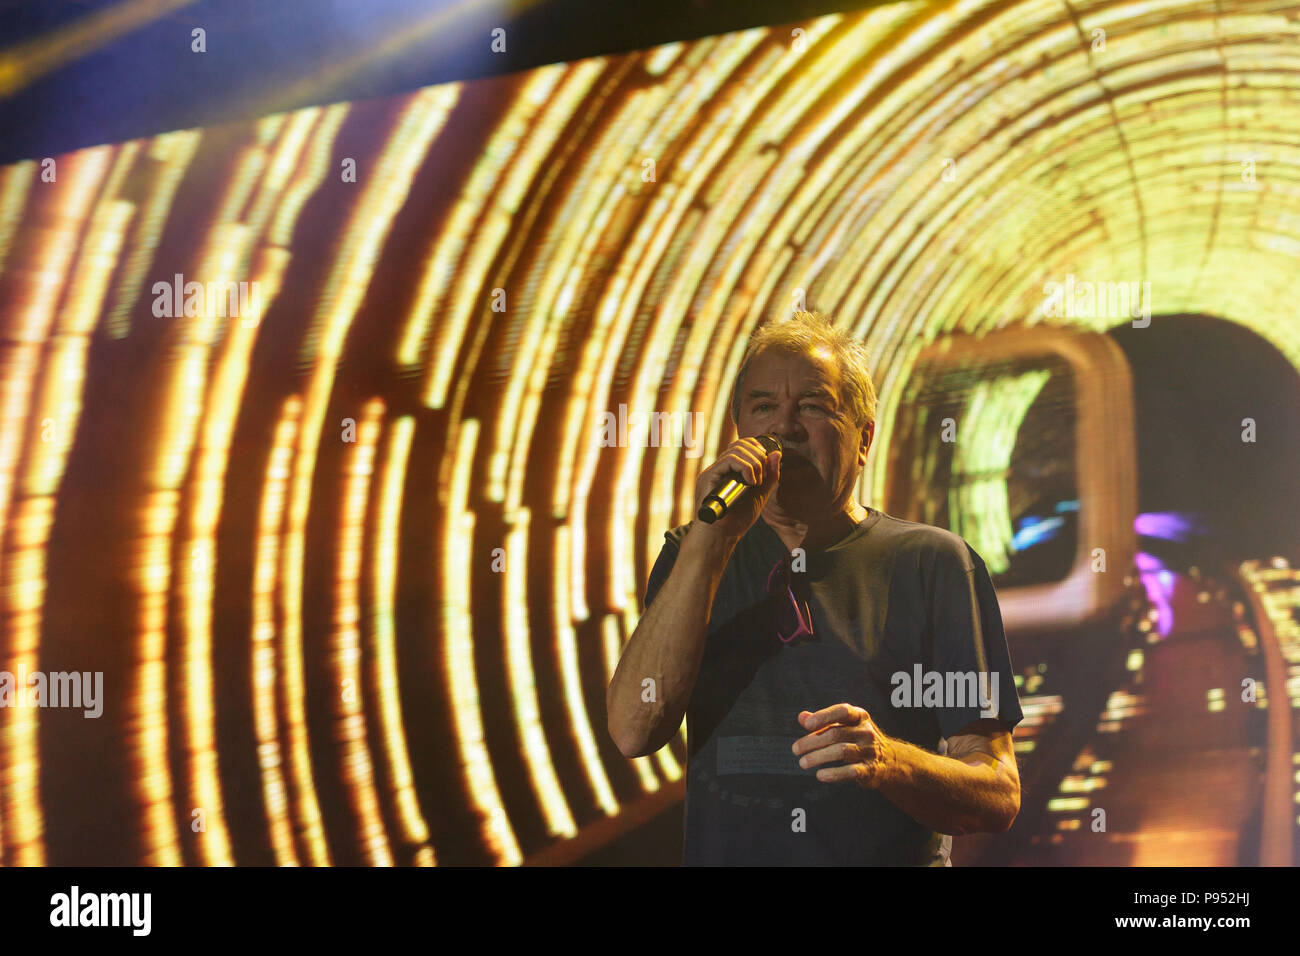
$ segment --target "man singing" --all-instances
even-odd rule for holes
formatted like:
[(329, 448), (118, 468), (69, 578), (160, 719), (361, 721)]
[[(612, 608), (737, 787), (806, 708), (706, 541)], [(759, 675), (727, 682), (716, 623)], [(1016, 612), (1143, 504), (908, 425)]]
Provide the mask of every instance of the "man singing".
[[(952, 834), (1007, 831), (1020, 809), (1020, 786), (1010, 733), (1022, 717), (997, 601), (984, 561), (961, 537), (940, 528), (898, 519), (855, 502), (853, 490), (874, 437), (876, 396), (863, 346), (815, 314), (802, 312), (755, 330), (733, 389), (732, 413), (740, 438), (698, 478), (696, 507), (720, 481), (733, 474), (752, 487), (714, 524), (695, 520), (668, 532), (647, 586), (644, 612), (607, 689), (608, 731), (624, 756), (646, 756), (669, 742), (686, 716), (688, 749), (684, 861), (685, 865), (948, 865)], [(755, 436), (778, 436), (783, 450), (768, 454)]]

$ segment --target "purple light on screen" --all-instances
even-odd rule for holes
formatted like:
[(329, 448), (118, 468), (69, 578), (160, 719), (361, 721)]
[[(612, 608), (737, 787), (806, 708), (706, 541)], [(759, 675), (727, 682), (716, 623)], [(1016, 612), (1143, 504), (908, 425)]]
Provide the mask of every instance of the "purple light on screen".
[(1134, 526), (1137, 535), (1175, 541), (1185, 541), (1194, 534), (1202, 534), (1206, 530), (1203, 524), (1193, 514), (1176, 512), (1155, 512), (1139, 514), (1135, 519)]
[(1171, 600), (1177, 577), (1157, 557), (1146, 552), (1138, 551), (1135, 556), (1135, 562), (1148, 597), (1157, 610), (1156, 630), (1163, 637), (1167, 637), (1171, 632), (1174, 624)]

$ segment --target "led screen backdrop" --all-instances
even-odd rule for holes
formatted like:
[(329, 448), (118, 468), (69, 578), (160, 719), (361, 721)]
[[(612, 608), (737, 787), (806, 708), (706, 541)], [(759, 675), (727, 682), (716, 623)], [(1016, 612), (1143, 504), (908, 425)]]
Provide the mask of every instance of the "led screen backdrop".
[[(1027, 721), (1015, 733), (1025, 787), (1021, 817), (1007, 836), (958, 840), (954, 859), (1006, 863), (1291, 862), (1300, 828), (1296, 511), (1276, 474), (1294, 480), (1300, 334), (1300, 5), (1292, 3), (972, 3), (906, 3), (411, 92), (107, 145), (0, 168), (0, 661), (11, 680), (0, 717), (0, 860), (7, 864), (510, 864), (579, 861), (680, 807), (684, 739), (647, 758), (624, 760), (605, 732), (604, 690), (637, 615), (663, 531), (691, 518), (695, 477), (733, 437), (727, 394), (750, 330), (796, 307), (826, 312), (869, 343), (880, 400), (876, 440), (858, 500), (900, 502), (982, 544), (1007, 599), (1106, 551), (1117, 590), (1084, 625), (1009, 637)], [(1217, 445), (1216, 465), (1265, 478), (1235, 490), (1263, 529), (1249, 547), (1203, 567), (1177, 550), (1214, 535), (1189, 504), (1138, 501), (1163, 399), (1151, 376), (1176, 371), (1210, 360), (1200, 392), (1170, 405)], [(1107, 418), (1123, 437), (1113, 500), (1087, 494), (1086, 474), (1107, 449), (1086, 444), (1084, 376), (1050, 351), (963, 367), (918, 361), (928, 347), (1038, 328), (1102, 337), (1122, 375)], [(943, 420), (966, 416), (1000, 445), (944, 447)], [(1087, 540), (1084, 518), (1108, 507), (1113, 540)], [(1211, 456), (1164, 476), (1166, 489), (1197, 483)], [(1255, 390), (1234, 404), (1210, 397), (1230, 383)], [(42, 701), (21, 689), (49, 674)]]

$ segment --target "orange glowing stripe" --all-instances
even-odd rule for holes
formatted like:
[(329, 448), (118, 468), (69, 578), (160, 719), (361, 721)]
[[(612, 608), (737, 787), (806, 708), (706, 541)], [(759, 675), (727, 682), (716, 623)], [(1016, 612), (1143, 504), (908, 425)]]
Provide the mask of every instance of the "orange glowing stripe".
[(387, 797), (391, 812), (400, 827), (399, 839), (404, 845), (416, 847), (415, 864), (436, 866), (436, 858), (416, 794), (402, 718), (397, 658), (395, 614), (403, 488), (415, 427), (415, 418), (406, 415), (392, 422), (378, 483), (376, 521), (370, 539), (372, 611), (366, 616), (368, 657), (367, 686), (377, 702), (380, 727), (379, 743), (390, 787)]
[[(143, 488), (133, 508), (140, 526), (133, 540), (129, 586), (135, 601), (135, 637), (129, 662), (129, 685), (127, 693), (126, 748), (144, 852), (144, 866), (180, 866), (182, 861), (172, 803), (173, 792), (168, 755), (166, 635), (167, 591), (170, 576), (171, 542), (179, 501), (179, 492), (172, 490)], [(163, 457), (166, 450), (156, 445), (144, 459)]]
[(528, 250), (549, 264), (539, 275), (532, 308), (522, 312), (514, 321), (517, 342), (511, 347), (515, 352), (499, 406), (495, 448), (488, 461), (488, 497), (494, 501), (504, 501), (508, 509), (517, 506), (542, 389), (551, 370), (550, 361), (560, 334), (569, 321), (565, 298), (567, 276), (581, 271), (584, 259), (595, 255), (605, 222), (614, 214), (612, 199), (622, 195), (617, 186), (626, 169), (628, 146), (624, 138), (624, 130), (647, 123), (657, 107), (656, 95), (636, 92), (584, 153), (570, 187), (556, 196), (559, 206), (551, 219), (537, 226), (536, 251)]
[[(251, 679), (253, 716), (263, 794), (271, 845), (278, 866), (299, 865), (283, 765), (284, 756), (277, 713), (277, 690), (285, 670), (280, 664), (274, 601), (277, 583), (277, 563), (286, 492), (302, 402), (294, 395), (286, 399), (275, 430), (265, 474), (257, 528), (257, 543), (253, 573)], [(323, 858), (323, 842), (320, 814), (312, 789), (295, 793), (296, 815), (304, 832), (310, 835)], [(292, 711), (287, 705), (283, 717), (291, 740), (305, 741), (306, 732), (301, 711)]]
[[(192, 819), (201, 808), (204, 827), (190, 827), (200, 865), (233, 865), (221, 790), (213, 711), (212, 648), (211, 624), (215, 570), (216, 535), (235, 424), (244, 399), (251, 354), (260, 324), (260, 315), (246, 316), (242, 314), (224, 319), (226, 331), (218, 350), (186, 499), (192, 503), (181, 551), (188, 558), (178, 586), (182, 638), (178, 666), (185, 677), (179, 706), (186, 742), (183, 808)], [(258, 308), (264, 311), (273, 303), (289, 260), (288, 251), (272, 249), (260, 256), (251, 280), (259, 290)], [(233, 244), (217, 277), (233, 278), (241, 248)]]
[(455, 97), (438, 87), (411, 95), (394, 130), (374, 165), (385, 173), (368, 177), (363, 192), (359, 193), (320, 297), (309, 333), (300, 353), (301, 359), (313, 365), (304, 400), (303, 423), (290, 491), (283, 574), (286, 636), (294, 649), (299, 646), (301, 626), (300, 610), (304, 535), (319, 436), (343, 340), (359, 306), (383, 240), (430, 141), (443, 123)]
[[(397, 362), (412, 367), (418, 364), (426, 348), (434, 358), (446, 355), (453, 358), (459, 351), (471, 312), (450, 295), (453, 279), (459, 284), (473, 283), (475, 278), (456, 274), (455, 266), (465, 254), (475, 251), (470, 243), (475, 223), (486, 207), (495, 204), (504, 179), (517, 173), (520, 164), (514, 160), (529, 144), (530, 137), (553, 141), (563, 125), (537, 118), (539, 112), (554, 110), (553, 93), (570, 68), (551, 66), (533, 71), (505, 114), (497, 122), (495, 130), (461, 190), (461, 194), (431, 241), (413, 304), (407, 316), (398, 349)], [(446, 378), (442, 376), (437, 392), (445, 394)], [(452, 312), (443, 320), (442, 309)], [(432, 321), (436, 313), (441, 318), (436, 324)], [(479, 263), (490, 261), (480, 257)]]
[(287, 728), (289, 773), (297, 833), (307, 865), (324, 866), (331, 863), (314, 782), (305, 705), (304, 658), (301, 623), (302, 597), (302, 555), (305, 519), (292, 513), (294, 488), (301, 448), (305, 440), (302, 434), (303, 402), (295, 395), (290, 408), (295, 417), (295, 447), (286, 484), (287, 506), (279, 542), (279, 564), (277, 580), (281, 629), (279, 664), (283, 702), (282, 724)]
[[(312, 774), (305, 713), (300, 634), (296, 632), (279, 634), (276, 621), (276, 596), (280, 589), (279, 564), (283, 550), (281, 534), (302, 408), (300, 397), (292, 396), (285, 401), (268, 464), (258, 528), (258, 544), (254, 575), (252, 678), (255, 733), (270, 838), (277, 865), (300, 865), (298, 832), (303, 854), (311, 865), (328, 865), (329, 855)], [(304, 201), (324, 176), (331, 147), (347, 107), (332, 107), (325, 111), (308, 146), (301, 173), (283, 189), (269, 229), (272, 244), (286, 245)], [(276, 284), (287, 264), (286, 252), (264, 247), (262, 254), (277, 265)], [(292, 131), (272, 166), (295, 149)], [(296, 116), (317, 115), (315, 110), (305, 110)], [(282, 707), (277, 707), (277, 688)]]
[[(3, 563), (23, 576), (3, 591), (17, 599), (0, 601), (0, 619), (9, 618), (10, 643), (5, 660), (30, 672), (39, 668), (40, 602), (33, 599), (45, 593), (44, 562), (56, 495), (78, 425), (89, 336), (103, 303), (103, 295), (135, 207), (112, 198), (140, 148), (129, 143), (118, 151), (98, 194), (103, 196), (89, 220), (72, 269), (78, 281), (70, 286), (53, 330), (56, 334), (36, 386), (21, 497), (17, 503), (14, 539), (22, 550)], [(9, 826), (10, 858), (19, 865), (44, 865), (44, 822), (39, 792), (39, 775), (29, 771), (13, 782), (5, 782), (4, 791), (10, 791)], [(19, 709), (8, 722), (6, 756), (11, 753), (19, 766), (39, 767), (38, 709)]]
[(378, 799), (367, 739), (360, 628), (360, 581), (366, 517), (375, 450), (380, 435), (384, 404), (379, 398), (368, 400), (356, 425), (355, 443), (345, 443), (341, 489), (342, 498), (335, 542), (333, 625), (328, 641), (330, 667), (333, 674), (332, 708), (336, 723), (332, 736), (341, 751), (342, 781), (365, 858), (370, 866), (393, 866), (393, 860)]
[[(596, 468), (602, 455), (616, 455), (623, 461), (623, 450), (611, 451), (602, 447), (597, 439), (597, 416), (606, 412), (617, 415), (619, 403), (608, 399), (619, 356), (623, 353), (635, 314), (629, 304), (641, 286), (634, 280), (643, 260), (625, 255), (620, 263), (617, 285), (620, 294), (605, 296), (597, 311), (596, 320), (599, 330), (588, 337), (580, 365), (581, 373), (573, 377), (572, 413), (564, 437), (565, 457), (571, 457), (578, 462), (576, 481), (555, 504), (558, 513), (572, 500), (586, 501), (590, 496)], [(577, 619), (589, 617), (585, 594), (586, 553), (589, 539), (585, 509), (577, 508), (572, 513), (572, 599)], [(639, 228), (635, 241), (637, 254), (645, 255), (650, 228), (648, 222)], [(606, 577), (607, 594), (615, 593), (614, 573)], [(628, 411), (648, 412), (628, 401)], [(656, 248), (650, 258), (657, 260), (664, 250)], [(603, 399), (611, 408), (601, 409), (596, 404)], [(620, 599), (610, 603), (616, 608), (624, 605)], [(662, 204), (655, 217), (662, 217)]]
[(282, 204), (286, 190), (297, 180), (297, 170), (321, 112), (320, 108), (308, 108), (290, 114), (285, 122), (266, 129), (278, 131), (278, 139), (251, 201), (246, 219), (251, 230), (264, 242), (269, 241), (274, 245), (280, 244), (265, 236), (265, 228)]
[[(49, 527), (67, 458), (78, 425), (89, 333), (93, 328), (104, 286), (116, 258), (123, 230), (131, 215), (131, 204), (106, 199), (95, 206), (71, 274), (78, 276), (58, 319), (46, 361), (38, 378), (20, 498), (15, 506), (15, 542), (22, 551), (3, 562), (8, 567), (27, 571), (14, 588), (19, 612), (5, 629), (12, 637), (6, 660), (32, 671), (38, 667), (41, 613), (39, 601), (31, 600), (45, 593), (44, 569)], [(11, 858), (17, 865), (44, 865), (44, 824), (36, 773), (25, 773), (19, 781), (5, 783), (4, 790), (12, 786), (14, 803), (10, 839), (22, 844)], [(33, 768), (39, 765), (37, 710), (24, 708), (8, 721), (7, 735), (17, 762)], [(126, 147), (118, 152), (102, 193), (110, 195), (134, 151)]]
[[(561, 519), (566, 518), (575, 489), (573, 477), (582, 442), (594, 442), (595, 413), (594, 398), (598, 395), (592, 384), (600, 357), (607, 346), (606, 327), (612, 316), (610, 309), (597, 312), (598, 326), (589, 332), (572, 375), (560, 439), (559, 470), (552, 499), (552, 514)], [(554, 279), (555, 312), (563, 315), (577, 296), (611, 224), (627, 204), (627, 196), (617, 179), (620, 171), (616, 164), (626, 157), (612, 148), (610, 139), (597, 144), (592, 152), (596, 155), (608, 154), (616, 157), (609, 187), (595, 193), (601, 201), (590, 215), (581, 209), (561, 214), (579, 225), (571, 260), (556, 262)], [(573, 538), (572, 602), (576, 620), (584, 620), (590, 616), (585, 597), (585, 536), (578, 532)], [(657, 99), (642, 100), (629, 106), (630, 114), (644, 113), (647, 121), (653, 118), (655, 101), (672, 101), (677, 89), (674, 85)], [(617, 133), (623, 126), (617, 118), (606, 130), (606, 136)], [(593, 462), (588, 444), (586, 462)], [(676, 83), (689, 82), (684, 78)]]
[[(42, 602), (45, 592), (45, 551), (53, 518), (54, 498), (20, 499), (15, 506), (11, 531), (12, 549), (5, 557), (5, 596), (1, 615), (10, 639), (2, 668), (15, 673), (30, 673), (39, 669)], [(3, 834), (6, 863), (18, 866), (46, 866), (44, 841), (45, 827), (39, 783), (39, 707), (32, 706), (6, 708), (2, 715), (4, 732), (0, 737), (0, 800), (6, 824)], [(17, 692), (25, 695), (29, 689), (19, 686)]]
[(559, 663), (561, 679), (570, 733), (579, 751), (583, 768), (597, 805), (610, 817), (619, 813), (619, 805), (601, 759), (583, 693), (579, 655), (567, 597), (569, 593), (568, 570), (571, 565), (569, 554), (571, 535), (569, 527), (561, 525), (555, 529), (553, 590), (551, 606), (554, 635), (553, 642), (555, 658)]
[(305, 712), (304, 663), (302, 620), (303, 565), (307, 496), (311, 479), (309, 467), (304, 463), (304, 447), (315, 448), (315, 438), (304, 434), (307, 402), (303, 401), (295, 437), (296, 442), (287, 489), (288, 501), (281, 541), (278, 583), (281, 620), (280, 666), (283, 684), (285, 722), (289, 731), (289, 773), (298, 813), (297, 820), (304, 855), (311, 866), (329, 865), (329, 854), (315, 790)]
[[(571, 500), (586, 501), (591, 496), (597, 465), (602, 454), (613, 454), (623, 461), (623, 449), (612, 451), (600, 446), (595, 427), (595, 414), (606, 411), (617, 416), (619, 402), (607, 401), (613, 408), (599, 409), (594, 402), (608, 398), (619, 358), (623, 351), (635, 313), (627, 297), (610, 295), (601, 302), (599, 323), (609, 329), (604, 335), (592, 336), (591, 343), (601, 354), (597, 372), (589, 387), (593, 400), (587, 403), (592, 414), (580, 423), (587, 431), (574, 437), (586, 440), (576, 446), (580, 463), (576, 483), (570, 496)], [(571, 521), (573, 546), (570, 553), (574, 561), (571, 575), (575, 582), (583, 582), (587, 547), (592, 532), (588, 532), (585, 509), (573, 509)], [(612, 599), (617, 590), (614, 581), (619, 572), (613, 572), (606, 577), (606, 597), (610, 606), (617, 607), (622, 604)], [(637, 260), (625, 257), (619, 271), (635, 270)], [(613, 527), (623, 515), (610, 517), (606, 533), (612, 537), (616, 534)], [(580, 593), (574, 595), (575, 607), (585, 611), (585, 599)], [(621, 276), (619, 285), (625, 288), (631, 283), (631, 276)], [(618, 551), (609, 548), (605, 553), (614, 561), (618, 559)], [(637, 408), (632, 402), (628, 402), (629, 413)], [(642, 252), (646, 252), (638, 238), (637, 247)]]
[[(143, 529), (138, 546), (142, 563), (137, 594), (138, 642), (135, 678), (138, 687), (131, 699), (134, 728), (139, 728), (128, 748), (136, 770), (132, 783), (133, 796), (141, 810), (146, 865), (176, 865), (182, 857), (173, 813), (166, 711), (166, 633), (167, 593), (173, 574), (167, 560), (171, 537), (179, 532), (181, 490), (198, 452), (213, 347), (230, 316), (220, 317), (212, 295), (202, 295), (197, 316), (173, 316), (158, 371), (157, 399), (147, 409), (153, 419), (146, 423), (150, 443), (143, 456), (142, 479), (138, 491)], [(201, 573), (196, 579), (183, 571), (176, 578), (191, 652), (181, 669), (187, 683), (179, 695), (187, 723), (190, 781), (185, 804), (200, 796), (214, 806), (180, 806), (186, 815), (213, 816), (212, 852), (217, 860), (229, 856), (213, 756), (210, 745), (210, 682), (206, 681), (205, 623), (211, 588)], [(211, 289), (237, 276), (254, 238), (244, 224), (224, 220), (239, 209), (237, 199), (248, 191), (247, 174), (232, 177), (212, 208), (226, 211), (208, 217), (205, 238), (192, 275)], [(241, 171), (258, 166), (259, 146), (245, 148), (234, 165)], [(193, 572), (195, 554), (181, 557)]]
[(42, 237), (17, 247), (8, 273), (10, 301), (0, 312), (0, 410), (0, 541), (3, 536), (22, 431), (28, 427), (29, 407), (43, 347), (56, 320), (58, 302), (63, 290), (69, 286), (68, 271), (79, 248), (82, 228), (116, 151), (106, 147), (86, 150), (58, 159), (58, 173), (62, 187), (39, 205), (26, 229), (33, 237)]
[(492, 759), (486, 747), (480, 711), (480, 700), (474, 661), (473, 615), (468, 601), (472, 588), (471, 572), (465, 557), (471, 553), (475, 518), (467, 506), (469, 486), (480, 422), (469, 419), (462, 421), (458, 444), (451, 452), (451, 482), (446, 503), (441, 558), (436, 598), (442, 610), (441, 631), (441, 651), (457, 744), (464, 773), (462, 784), (479, 817), (480, 839), (499, 864), (519, 865), (523, 857), (496, 785)]
[[(161, 361), (157, 399), (150, 403), (149, 442), (142, 455), (141, 481), (134, 493), (138, 526), (134, 536), (135, 564), (133, 579), (137, 628), (128, 705), (130, 713), (127, 751), (132, 771), (132, 794), (141, 816), (144, 865), (177, 866), (183, 861), (175, 819), (168, 741), (166, 637), (169, 589), (174, 575), (171, 564), (172, 536), (176, 534), (186, 468), (194, 448), (206, 385), (206, 368), (214, 318), (206, 314), (206, 301), (200, 304), (199, 316), (172, 318), (166, 358)], [(213, 226), (199, 264), (198, 275), (225, 277), (243, 238), (237, 227)], [(177, 586), (185, 603), (189, 583), (179, 568)], [(208, 812), (209, 807), (183, 807), (187, 816), (193, 808)], [(192, 554), (181, 557), (191, 568)]]
[[(227, 332), (221, 339), (187, 499), (194, 503), (181, 553), (191, 557), (179, 588), (183, 637), (179, 666), (186, 676), (181, 697), (181, 714), (186, 736), (184, 808), (191, 817), (201, 810), (205, 825), (190, 828), (201, 865), (229, 865), (233, 863), (221, 791), (214, 725), (211, 662), (211, 614), (216, 545), (215, 537), (234, 427), (242, 403), (251, 353), (263, 315), (274, 301), (290, 257), (286, 250), (267, 248), (257, 257), (256, 268), (249, 280), (257, 292), (251, 304), (258, 310), (257, 314), (232, 316), (222, 320)], [(210, 280), (235, 280), (245, 253), (240, 234), (223, 247), (224, 257), (215, 271), (205, 269), (201, 274)], [(297, 117), (276, 150), (276, 166), (297, 155), (310, 120)], [(284, 184), (283, 178), (263, 177), (263, 206), (268, 207)], [(242, 197), (237, 201), (227, 200), (223, 208), (231, 212), (243, 205)], [(255, 218), (264, 224), (270, 208)]]
[[(497, 267), (501, 249), (512, 233), (529, 189), (534, 188), (538, 177), (547, 175), (554, 147), (575, 111), (590, 105), (591, 90), (604, 72), (604, 61), (588, 61), (564, 69), (565, 82), (529, 130), (527, 138), (509, 167), (500, 188), (494, 191), (482, 225), (462, 240), (465, 249), (456, 280), (457, 288), (480, 288)], [(429, 366), (421, 398), (430, 408), (441, 408), (446, 403), (461, 340), (469, 323), (476, 314), (481, 314), (482, 304), (473, 297), (450, 295), (445, 298), (446, 312), (435, 325), (429, 353)], [(530, 85), (525, 92), (533, 97), (544, 87)], [(414, 347), (414, 340), (404, 342), (408, 357)], [(458, 388), (465, 388), (463, 377)]]
[(146, 273), (154, 257), (173, 198), (196, 152), (202, 136), (200, 131), (188, 130), (161, 135), (151, 140), (147, 157), (162, 166), (149, 180), (146, 194), (141, 201), (123, 253), (123, 259), (112, 296), (107, 323), (107, 335), (113, 339), (123, 338), (130, 332), (132, 315), (139, 302), (145, 285)]
[[(0, 553), (0, 660), (10, 667), (39, 668), (40, 617), (30, 602), (44, 596), (44, 562), (29, 559), (44, 553), (50, 506), (47, 500), (13, 503), (18, 456), (27, 429), (29, 445), (43, 438), (41, 418), (29, 424), (31, 411), (60, 413), (60, 385), (42, 365), (42, 352), (56, 325), (58, 296), (67, 287), (74, 262), (93, 268), (100, 263), (90, 258), (93, 244), (82, 244), (83, 233), (110, 242), (123, 210), (110, 205), (98, 221), (92, 217), (94, 202), (117, 154), (113, 148), (95, 148), (58, 159), (58, 192), (46, 199), (30, 232), (46, 240), (23, 245), (10, 265), (14, 307), (0, 310), (0, 541), (15, 549), (13, 554)], [(44, 823), (34, 770), (38, 766), (37, 709), (27, 707), (4, 713), (5, 732), (0, 734), (0, 828), (3, 861), (23, 865), (44, 864)], [(33, 450), (27, 469), (28, 495), (48, 489), (48, 467), (59, 467), (63, 456)], [(69, 345), (56, 351), (55, 369), (77, 370), (79, 346)], [(71, 436), (59, 433), (63, 425), (75, 429), (75, 422), (53, 422), (59, 444), (65, 447)], [(11, 505), (14, 509), (13, 532), (9, 533)]]
[[(166, 532), (182, 539), (181, 564), (174, 574), (182, 642), (179, 660), (173, 665), (182, 677), (176, 692), (185, 747), (182, 776), (175, 795), (182, 818), (190, 820), (199, 859), (207, 865), (232, 863), (215, 749), (211, 648), (212, 579), (215, 568), (215, 533), (228, 452), (254, 332), (239, 318), (208, 313), (210, 303), (204, 295), (196, 317), (173, 317), (172, 352), (176, 360), (164, 369), (163, 404), (176, 410), (171, 427), (159, 427), (160, 440), (155, 450), (157, 493), (176, 523)], [(252, 237), (242, 224), (219, 221), (212, 223), (194, 276), (212, 285), (237, 280)], [(143, 780), (136, 784), (137, 798), (147, 807), (146, 814), (160, 823), (147, 829), (147, 853), (153, 858), (168, 859), (178, 852), (176, 831), (161, 826), (162, 806), (172, 800), (171, 785), (151, 790)], [(157, 747), (139, 755), (147, 767), (168, 767), (165, 728), (149, 741)], [(184, 516), (172, 510), (184, 500), (194, 509)], [(214, 345), (219, 349), (211, 379), (207, 372)], [(179, 493), (187, 481), (192, 482), (184, 494)], [(239, 187), (232, 183), (226, 198)], [(165, 583), (171, 574), (158, 576)]]
[[(368, 177), (363, 191), (357, 197), (319, 299), (320, 303), (299, 355), (312, 367), (306, 384), (301, 425), (290, 484), (280, 579), (285, 654), (294, 664), (285, 671), (292, 690), (291, 712), (302, 713), (302, 600), (306, 526), (319, 440), (344, 338), (364, 295), (381, 245), (433, 136), (442, 126), (455, 99), (455, 92), (436, 87), (411, 95), (375, 165), (383, 174)], [(292, 778), (300, 793), (313, 787), (309, 755), (302, 740), (291, 749)], [(326, 857), (322, 834), (312, 833), (308, 850), (314, 866)]]
[(392, 220), (402, 206), (431, 141), (443, 127), (460, 94), (457, 88), (440, 86), (417, 91), (406, 98), (406, 104), (384, 146), (374, 161), (374, 168), (383, 172), (361, 178), (365, 184), (355, 201), (321, 294), (307, 339), (300, 352), (303, 359), (317, 363), (307, 408), (309, 420), (316, 420), (314, 391), (325, 383), (322, 374), (332, 381), (334, 361), (341, 350), (344, 335), (360, 306)]
[(525, 508), (515, 512), (504, 542), (505, 558), (502, 621), (506, 642), (505, 653), (512, 705), (511, 711), (522, 745), (521, 757), (546, 820), (548, 834), (569, 837), (577, 833), (577, 828), (557, 777), (542, 725), (530, 645), (527, 580), (529, 543), (528, 536), (530, 514)]
[[(128, 203), (106, 199), (100, 202), (92, 215), (71, 274), (79, 277), (60, 311), (47, 357), (38, 379), (24, 471), (15, 505), (15, 531), (24, 544), (24, 553), (14, 555), (15, 566), (28, 572), (21, 590), (32, 596), (45, 593), (44, 571), (49, 527), (70, 448), (78, 429), (89, 339), (102, 303), (102, 296), (134, 207)], [(10, 836), (24, 845), (15, 855), (17, 865), (44, 865), (44, 824), (37, 774), (25, 774), (15, 786), (14, 800), (23, 808), (15, 814)], [(11, 624), (10, 662), (31, 672), (39, 668), (39, 649), (42, 614), (38, 603), (29, 605)], [(18, 763), (39, 766), (38, 726), (39, 710), (25, 707), (14, 714), (7, 731)], [(112, 183), (129, 161), (133, 151), (121, 150), (107, 182)], [(103, 191), (107, 197), (114, 191), (108, 184)]]
[[(670, 747), (666, 744), (654, 753), (654, 759), (658, 764), (661, 771), (669, 781), (675, 781), (681, 778), (684, 772), (679, 761), (677, 760)], [(686, 721), (683, 720), (679, 734), (684, 743), (686, 739)]]
[(32, 160), (27, 160), (0, 169), (0, 276), (3, 273), (11, 245), (33, 185), (37, 180), (38, 164)]
[[(918, 338), (897, 357), (894, 364), (886, 367), (885, 374), (878, 379), (873, 375), (878, 395), (876, 436), (871, 447), (892, 448), (894, 425), (904, 394), (901, 384), (915, 367), (917, 359), (927, 344), (924, 340)], [(878, 464), (887, 457), (881, 454), (871, 454), (859, 484), (865, 485), (870, 501), (885, 501), (889, 470)], [(896, 380), (900, 387), (893, 387)]]
[[(325, 109), (319, 116), (318, 123), (309, 145), (299, 159), (298, 173), (285, 191), (273, 215), (267, 240), (273, 245), (287, 247), (291, 244), (294, 229), (303, 205), (319, 186), (331, 169), (333, 148), (339, 129), (349, 110), (348, 104), (335, 104)], [(304, 115), (313, 111), (303, 110)]]
[(213, 219), (218, 223), (239, 222), (251, 231), (251, 226), (243, 221), (243, 213), (259, 181), (263, 179), (267, 160), (266, 152), (261, 144), (247, 146), (241, 150), (234, 163), (234, 170), (225, 179), (225, 190), (216, 208)]

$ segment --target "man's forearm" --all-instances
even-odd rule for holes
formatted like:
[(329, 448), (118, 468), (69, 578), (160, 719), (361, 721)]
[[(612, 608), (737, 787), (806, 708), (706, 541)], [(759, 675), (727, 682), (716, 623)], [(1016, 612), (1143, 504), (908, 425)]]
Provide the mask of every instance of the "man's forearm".
[(653, 751), (668, 741), (680, 725), (698, 675), (712, 603), (734, 544), (712, 538), (707, 532), (687, 533), (672, 571), (637, 626), (622, 655), (607, 691), (608, 728), (620, 750), (628, 755)]
[(906, 741), (890, 737), (892, 758), (875, 787), (902, 810), (922, 824), (944, 834), (963, 835), (979, 832), (1005, 832), (1019, 810), (1019, 778), (989, 753), (967, 752), (959, 759), (926, 751)]

